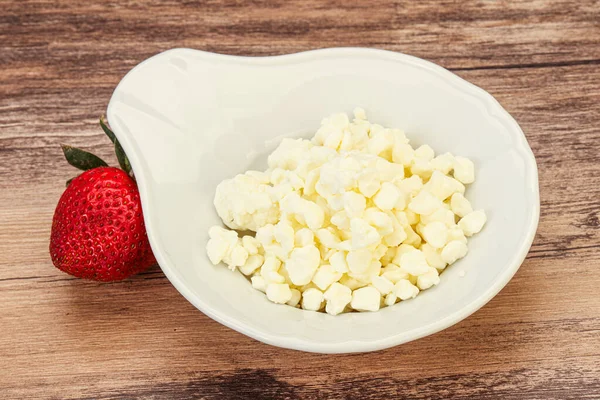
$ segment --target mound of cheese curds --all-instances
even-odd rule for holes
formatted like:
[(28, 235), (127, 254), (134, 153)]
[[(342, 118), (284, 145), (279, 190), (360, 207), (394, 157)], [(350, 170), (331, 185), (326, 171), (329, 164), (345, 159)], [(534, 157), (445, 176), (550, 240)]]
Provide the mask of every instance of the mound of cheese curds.
[[(417, 296), (419, 292), (439, 284), (439, 272), (467, 254), (467, 238), (479, 232), (487, 221), (483, 210), (473, 211), (471, 204), (464, 196), (465, 185), (474, 182), (474, 165), (469, 159), (447, 153), (436, 156), (430, 146), (424, 145), (414, 149), (402, 131), (370, 123), (363, 109), (356, 108), (352, 122), (344, 112), (325, 118), (312, 140), (284, 139), (268, 159), (268, 170), (247, 172), (222, 182), (217, 187), (214, 203), (218, 214), (229, 229), (215, 226), (210, 229), (207, 254), (213, 264), (223, 263), (249, 277), (254, 288), (263, 292), (273, 302), (336, 315), (348, 311), (374, 311)], [(236, 230), (257, 232), (255, 236), (239, 236)]]

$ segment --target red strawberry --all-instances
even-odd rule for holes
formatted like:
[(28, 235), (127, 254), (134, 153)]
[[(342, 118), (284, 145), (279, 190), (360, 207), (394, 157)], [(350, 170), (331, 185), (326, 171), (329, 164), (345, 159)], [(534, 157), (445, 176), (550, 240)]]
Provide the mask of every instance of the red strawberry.
[[(99, 166), (107, 164), (98, 158), (84, 151), (65, 146), (63, 149), (68, 160), (72, 165), (88, 170), (72, 180), (58, 202), (53, 219), (50, 244), (50, 254), (55, 267), (76, 277), (101, 281), (113, 281), (125, 279), (148, 268), (156, 262), (151, 250), (146, 233), (138, 189), (134, 180), (124, 171), (118, 168)], [(128, 167), (124, 154), (114, 136), (109, 135), (115, 144), (120, 164)]]

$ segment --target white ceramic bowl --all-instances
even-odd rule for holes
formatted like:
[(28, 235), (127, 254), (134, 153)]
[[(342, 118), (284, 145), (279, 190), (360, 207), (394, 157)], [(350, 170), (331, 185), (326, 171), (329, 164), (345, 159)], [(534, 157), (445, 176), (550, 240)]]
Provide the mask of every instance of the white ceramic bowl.
[[(265, 343), (298, 350), (327, 353), (361, 352), (383, 349), (435, 333), (462, 320), (484, 305), (506, 285), (522, 263), (532, 242), (540, 215), (536, 161), (519, 126), (491, 95), (437, 65), (414, 57), (380, 50), (352, 48), (336, 48), (272, 57), (252, 58), (221, 55), (187, 49), (174, 49), (155, 56), (135, 67), (118, 85), (108, 107), (108, 120), (127, 153), (138, 180), (149, 239), (160, 266), (170, 281), (193, 305), (218, 322)], [(468, 256), (443, 272), (440, 285), (422, 293), (415, 299), (372, 313), (350, 313), (335, 317), (271, 303), (240, 274), (210, 263), (205, 254), (208, 227), (221, 223), (212, 205), (216, 184), (250, 168), (265, 168), (267, 156), (284, 136), (312, 136), (323, 117), (338, 111), (350, 112), (356, 105), (366, 109), (370, 121), (404, 129), (413, 144), (429, 144), (439, 153), (448, 151), (475, 160), (477, 180), (466, 192), (476, 208), (485, 208), (489, 220), (483, 231), (470, 240)]]

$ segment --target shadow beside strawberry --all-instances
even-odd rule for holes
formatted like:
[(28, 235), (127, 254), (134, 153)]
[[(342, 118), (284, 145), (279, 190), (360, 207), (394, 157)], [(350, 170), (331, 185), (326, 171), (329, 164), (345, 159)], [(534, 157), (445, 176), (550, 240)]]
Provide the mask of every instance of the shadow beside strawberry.
[(107, 282), (121, 280), (145, 270), (156, 262), (147, 237), (137, 185), (132, 176), (131, 167), (124, 151), (113, 133), (101, 118), (100, 125), (115, 147), (115, 152), (121, 168), (110, 167), (100, 158), (86, 151), (63, 145), (62, 149), (69, 164), (85, 172), (67, 182), (67, 188), (60, 198), (53, 217), (50, 242), (50, 254), (54, 265), (59, 269), (76, 277)]

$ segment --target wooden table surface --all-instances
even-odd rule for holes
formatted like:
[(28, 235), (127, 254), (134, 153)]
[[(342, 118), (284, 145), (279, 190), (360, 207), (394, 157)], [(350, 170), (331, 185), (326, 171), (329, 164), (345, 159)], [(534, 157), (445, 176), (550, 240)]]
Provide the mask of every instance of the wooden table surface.
[[(545, 399), (600, 399), (600, 14), (598, 1), (380, 1), (252, 0), (168, 1), (0, 0), (0, 398), (17, 399), (47, 398), (256, 399), (278, 398)], [(309, 354), (266, 346), (218, 324), (195, 309), (170, 284), (158, 267), (122, 283), (104, 284), (77, 280), (53, 268), (47, 251), (53, 210), (67, 180), (75, 172), (61, 158), (60, 142), (85, 147), (114, 162), (110, 145), (96, 124), (115, 86), (128, 70), (151, 55), (176, 46), (240, 55), (272, 55), (333, 46), (364, 46), (400, 51), (436, 62), (493, 94), (521, 125), (536, 156), (540, 171), (541, 217), (537, 236), (525, 263), (507, 287), (486, 306), (466, 320), (438, 334), (387, 350), (368, 354), (334, 355)]]

